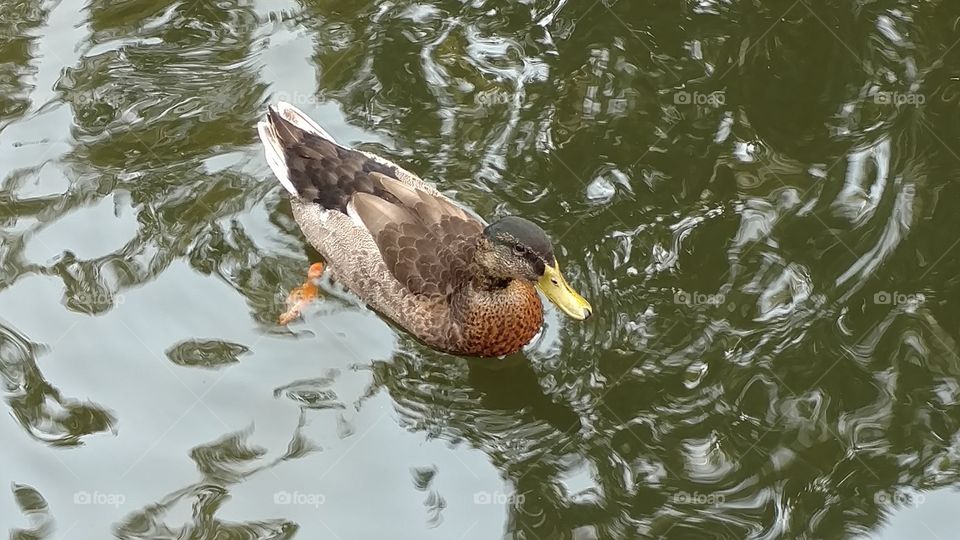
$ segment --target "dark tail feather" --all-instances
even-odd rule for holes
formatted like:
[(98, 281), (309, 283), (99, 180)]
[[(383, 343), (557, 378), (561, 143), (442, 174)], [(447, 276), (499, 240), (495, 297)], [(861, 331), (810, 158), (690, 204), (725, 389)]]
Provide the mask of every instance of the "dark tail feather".
[(360, 152), (339, 146), (326, 132), (293, 106), (282, 103), (269, 107), (265, 119), (258, 124), (258, 129), (265, 148), (267, 160), (278, 179), (291, 194), (320, 205), (326, 209), (334, 209), (346, 213), (347, 204), (355, 193), (364, 192), (392, 201), (397, 198), (384, 190), (382, 185), (376, 182), (376, 174), (381, 174), (394, 178), (396, 167), (379, 162)]
[(267, 113), (268, 119), (275, 132), (278, 139), (286, 147), (300, 143), (304, 140), (306, 132), (283, 117), (280, 113), (274, 106), (270, 106)]

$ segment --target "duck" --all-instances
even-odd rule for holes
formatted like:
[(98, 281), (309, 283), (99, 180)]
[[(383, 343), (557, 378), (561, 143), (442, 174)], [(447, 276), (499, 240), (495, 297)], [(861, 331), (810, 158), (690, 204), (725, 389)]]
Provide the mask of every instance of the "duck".
[(332, 277), (371, 308), (431, 348), (449, 354), (471, 357), (503, 357), (519, 351), (541, 333), (545, 312), (538, 291), (569, 317), (582, 322), (593, 314), (590, 303), (569, 285), (561, 272), (551, 240), (540, 226), (520, 216), (505, 216), (490, 223), (440, 192), (435, 186), (384, 157), (340, 144), (315, 121), (290, 103), (277, 102), (256, 125), (268, 165), (289, 196), (292, 214), (306, 239), (322, 256)]

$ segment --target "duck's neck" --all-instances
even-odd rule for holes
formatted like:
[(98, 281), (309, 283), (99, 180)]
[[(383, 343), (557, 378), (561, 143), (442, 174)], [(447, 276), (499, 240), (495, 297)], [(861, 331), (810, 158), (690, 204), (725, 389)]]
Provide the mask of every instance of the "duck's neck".
[(476, 278), (454, 297), (453, 308), (460, 323), (462, 348), (466, 354), (491, 357), (507, 355), (517, 351), (532, 340), (540, 330), (543, 322), (543, 308), (535, 287), (529, 282), (522, 280), (501, 280), (493, 278)]
[(474, 271), (470, 286), (475, 291), (481, 291), (491, 293), (501, 291), (509, 286), (513, 280), (506, 278), (493, 277), (482, 274), (478, 271)]

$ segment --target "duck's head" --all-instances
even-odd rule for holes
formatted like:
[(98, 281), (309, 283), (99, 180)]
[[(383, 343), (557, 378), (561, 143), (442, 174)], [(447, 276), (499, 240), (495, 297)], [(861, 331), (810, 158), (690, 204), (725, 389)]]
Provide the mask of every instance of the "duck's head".
[(593, 313), (590, 304), (568, 284), (562, 275), (550, 239), (540, 227), (526, 219), (514, 216), (507, 216), (487, 226), (484, 230), (475, 258), (485, 275), (495, 279), (524, 279), (536, 284), (546, 297), (571, 318), (582, 321)]

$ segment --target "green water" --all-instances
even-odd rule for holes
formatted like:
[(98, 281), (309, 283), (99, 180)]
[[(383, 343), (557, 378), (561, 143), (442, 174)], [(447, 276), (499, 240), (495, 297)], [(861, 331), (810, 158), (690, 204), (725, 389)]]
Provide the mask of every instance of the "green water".
[[(15, 539), (425, 539), (954, 538), (960, 478), (960, 247), (960, 4), (954, 1), (676, 0), (376, 0), (3, 0), (0, 4), (0, 366), (0, 529)], [(432, 352), (380, 319), (336, 284), (289, 329), (273, 323), (316, 255), (295, 225), (286, 196), (268, 168), (254, 130), (268, 104), (283, 99), (305, 110), (341, 141), (398, 161), (486, 217), (521, 213), (550, 233), (569, 281), (592, 302), (595, 316), (580, 324), (548, 310), (545, 332), (522, 353), (502, 361), (469, 361)]]

